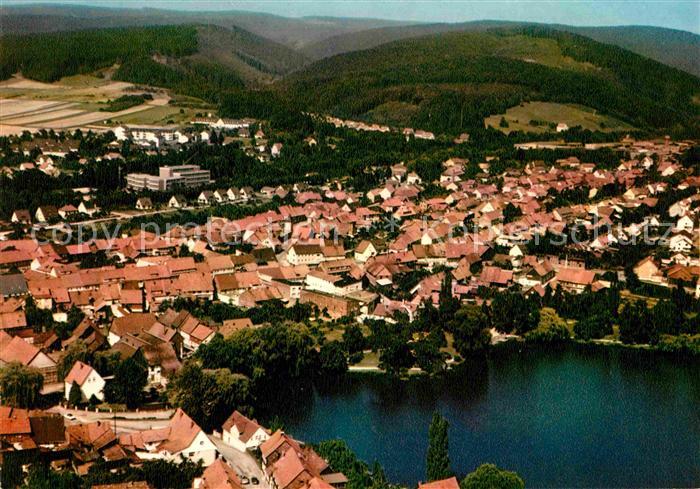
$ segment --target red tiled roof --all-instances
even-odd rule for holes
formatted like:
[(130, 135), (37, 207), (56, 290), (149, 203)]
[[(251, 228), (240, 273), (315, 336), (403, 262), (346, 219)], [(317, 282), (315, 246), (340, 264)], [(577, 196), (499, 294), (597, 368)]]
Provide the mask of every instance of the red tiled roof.
[(6, 406), (0, 406), (0, 436), (5, 436), (31, 434), (31, 428), (29, 416), (27, 410), (14, 408)]
[(114, 319), (111, 326), (110, 331), (119, 336), (124, 336), (127, 334), (139, 335), (143, 330), (148, 330), (157, 320), (156, 316), (151, 313), (133, 313), (122, 317)]
[(224, 423), (222, 427), (224, 431), (230, 431), (235, 426), (240, 434), (239, 439), (245, 443), (260, 429), (262, 428), (256, 421), (248, 418), (236, 410), (232, 414)]
[(459, 489), (459, 484), (455, 476), (451, 478), (427, 483), (420, 484), (419, 482), (418, 489)]
[(64, 382), (71, 384), (75, 382), (81, 387), (93, 370), (92, 367), (80, 361), (76, 361), (67, 376), (65, 377)]
[(10, 341), (6, 341), (6, 338), (0, 339), (0, 361), (5, 363), (18, 362), (25, 366), (29, 365), (32, 361), (40, 352), (37, 348), (19, 337), (13, 337)]
[(496, 267), (488, 266), (483, 268), (480, 277), (481, 280), (489, 284), (507, 285), (513, 278), (513, 270), (506, 270)]
[(580, 268), (561, 268), (556, 275), (556, 280), (559, 282), (571, 283), (581, 285), (589, 285), (595, 280), (595, 272)]
[(14, 311), (12, 312), (8, 312), (0, 313), (0, 329), (8, 329), (23, 328), (27, 326), (26, 317), (24, 311)]
[(202, 475), (202, 484), (198, 487), (201, 489), (242, 489), (242, 485), (240, 480), (234, 470), (221, 459), (218, 459), (206, 469)]

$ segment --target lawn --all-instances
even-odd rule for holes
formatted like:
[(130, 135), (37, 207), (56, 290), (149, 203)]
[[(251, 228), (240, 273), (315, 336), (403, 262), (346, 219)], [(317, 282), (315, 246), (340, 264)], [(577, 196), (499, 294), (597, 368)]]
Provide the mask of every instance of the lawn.
[[(496, 128), (506, 133), (513, 131), (540, 132), (554, 131), (551, 125), (555, 126), (559, 123), (566, 123), (569, 127), (580, 126), (589, 130), (612, 131), (632, 131), (634, 127), (612, 117), (599, 113), (595, 110), (581, 105), (552, 103), (548, 102), (528, 102), (508, 109), (505, 114), (492, 115), (485, 119), (485, 125)], [(499, 127), (502, 117), (508, 122), (508, 127)]]
[(176, 106), (168, 105), (158, 106), (111, 120), (112, 124), (131, 124), (138, 125), (142, 124), (149, 125), (165, 125), (171, 123), (180, 123), (190, 121), (198, 111), (194, 109), (183, 108), (183, 113), (180, 112), (181, 108)]

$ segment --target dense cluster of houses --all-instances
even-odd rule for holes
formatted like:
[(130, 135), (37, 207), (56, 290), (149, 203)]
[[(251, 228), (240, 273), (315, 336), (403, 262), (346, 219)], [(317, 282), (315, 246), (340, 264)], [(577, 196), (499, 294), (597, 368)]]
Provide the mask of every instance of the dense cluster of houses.
[[(239, 452), (241, 457), (246, 456), (251, 460), (260, 460), (264, 481), (256, 481), (272, 489), (343, 489), (348, 481), (345, 475), (335, 471), (308, 445), (294, 439), (282, 431), (273, 432), (235, 410), (218, 433), (208, 435), (181, 409), (176, 410), (170, 419), (162, 426), (141, 431), (115, 429), (116, 425), (109, 420), (82, 422), (71, 415), (70, 421), (60, 414), (47, 411), (29, 410), (0, 406), (0, 463), (8, 462), (17, 456), (19, 460), (47, 459), (55, 470), (70, 470), (84, 476), (99, 461), (111, 471), (126, 466), (137, 466), (146, 461), (163, 460), (178, 463), (188, 460), (205, 466), (203, 474), (191, 482), (194, 489), (240, 489), (251, 482), (250, 475), (237, 473), (212, 440), (219, 437), (223, 444)], [(110, 487), (114, 489), (141, 487), (148, 488), (146, 482), (131, 482)]]
[[(56, 363), (62, 352), (79, 339), (93, 349), (117, 350), (123, 359), (141, 351), (149, 364), (149, 385), (162, 386), (188, 355), (219, 332), (225, 335), (253, 323), (205, 324), (184, 311), (164, 310), (163, 304), (183, 297), (222, 302), (243, 308), (253, 308), (272, 301), (286, 305), (309, 304), (324, 317), (336, 318), (351, 315), (361, 322), (367, 318), (393, 321), (398, 311), (412, 319), (427, 300), (437, 304), (445, 273), (452, 274), (452, 295), (463, 300), (482, 301), (484, 290), (502, 290), (518, 284), (523, 293), (544, 295), (547, 287), (576, 293), (610, 286), (610, 276), (605, 269), (587, 269), (575, 252), (615, 253), (623, 240), (654, 239), (659, 253), (641, 260), (632, 267), (641, 282), (660, 287), (682, 285), (697, 296), (699, 271), (697, 232), (700, 177), (688, 176), (676, 159), (686, 145), (665, 140), (636, 142), (629, 148), (632, 158), (609, 170), (571, 157), (552, 164), (530, 163), (522, 170), (505, 172), (495, 181), (490, 162), (479, 163), (479, 172), (466, 179), (467, 161), (454, 158), (445, 161), (437, 184), (445, 191), (442, 197), (421, 198), (425, 182), (402, 163), (394, 165), (386, 183), (363, 194), (344, 189), (339, 181), (315, 189), (302, 185), (258, 189), (264, 195), (292, 196), (294, 204), (236, 220), (216, 218), (201, 226), (173, 226), (158, 233), (153, 229), (75, 244), (40, 243), (28, 238), (0, 242), (0, 365), (15, 361), (41, 370), (48, 385), (56, 383)], [(27, 324), (26, 305), (30, 297), (34, 306), (51, 312), (55, 321), (65, 322), (72, 307), (83, 311), (85, 318), (68, 339), (59, 339), (53, 331), (40, 331)], [(583, 226), (586, 238), (568, 245), (558, 255), (529, 254), (527, 242), (557, 235), (571, 225)], [(651, 169), (663, 177), (676, 176), (676, 190), (692, 190), (668, 207), (667, 213), (673, 221), (662, 238), (660, 215), (652, 213), (663, 194), (672, 190), (665, 181), (648, 179)], [(589, 203), (556, 207), (546, 206), (553, 192), (589, 188)], [(253, 196), (252, 188), (228, 189), (200, 196), (215, 202), (241, 202)], [(98, 251), (115, 265), (87, 269), (80, 265)], [(651, 210), (636, 222), (620, 223), (621, 215), (644, 204)], [(101, 398), (100, 379), (95, 379), (83, 393), (86, 398)], [(83, 388), (82, 380), (95, 378), (89, 368), (76, 371), (73, 379)], [(596, 199), (597, 193), (610, 184), (617, 184), (618, 194)], [(401, 290), (408, 276), (420, 276), (408, 290)]]

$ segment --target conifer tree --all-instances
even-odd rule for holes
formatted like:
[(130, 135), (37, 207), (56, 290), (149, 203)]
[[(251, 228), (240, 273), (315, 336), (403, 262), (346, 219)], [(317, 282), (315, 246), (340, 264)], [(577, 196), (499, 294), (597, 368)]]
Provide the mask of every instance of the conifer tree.
[(427, 456), (427, 477), (428, 481), (432, 481), (450, 478), (453, 474), (450, 467), (449, 452), (448, 427), (448, 423), (446, 419), (436, 412), (433, 417), (429, 430), (429, 442)]

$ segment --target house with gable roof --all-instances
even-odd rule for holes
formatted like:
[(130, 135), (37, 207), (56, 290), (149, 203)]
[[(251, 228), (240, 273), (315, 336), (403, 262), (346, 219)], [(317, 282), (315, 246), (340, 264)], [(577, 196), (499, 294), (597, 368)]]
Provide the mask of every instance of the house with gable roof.
[(217, 450), (214, 444), (203, 431), (183, 410), (178, 408), (166, 427), (130, 433), (121, 434), (119, 438), (120, 445), (132, 451), (142, 460), (151, 460), (158, 459), (177, 462), (187, 459), (196, 463), (201, 460), (203, 465), (207, 467), (213, 464), (217, 457)]
[(65, 395), (65, 399), (69, 400), (71, 390), (74, 382), (79, 386), (81, 392), (81, 396), (84, 401), (90, 400), (93, 396), (100, 400), (104, 400), (104, 389), (106, 382), (94, 368), (80, 361), (76, 361), (68, 374), (64, 379)]
[(269, 431), (260, 425), (254, 420), (248, 418), (236, 410), (232, 414), (224, 423), (222, 427), (222, 436), (223, 442), (242, 452), (258, 448), (262, 443), (269, 439), (270, 435)]
[(37, 369), (43, 375), (45, 384), (53, 383), (57, 381), (57, 373), (56, 362), (50, 357), (44, 353), (35, 346), (17, 336), (13, 337), (3, 331), (0, 331), (0, 366), (15, 362), (19, 363), (25, 366)]
[(201, 477), (195, 479), (194, 484), (194, 489), (244, 489), (241, 481), (236, 473), (226, 462), (221, 459), (217, 459), (214, 463), (205, 469)]

